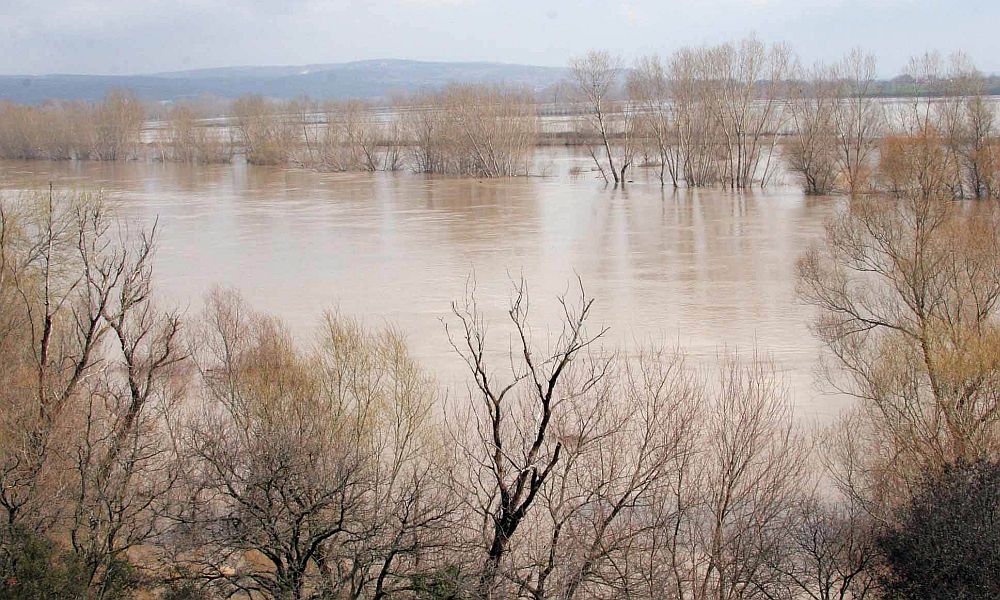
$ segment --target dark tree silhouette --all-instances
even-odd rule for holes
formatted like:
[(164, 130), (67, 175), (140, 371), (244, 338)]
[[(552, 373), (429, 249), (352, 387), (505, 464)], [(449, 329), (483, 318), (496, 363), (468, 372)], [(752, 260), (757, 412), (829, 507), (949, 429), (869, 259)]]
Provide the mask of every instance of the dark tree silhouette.
[(897, 514), (898, 526), (883, 534), (878, 542), (886, 561), (887, 569), (882, 581), (887, 597), (896, 599), (949, 600), (1000, 598), (1000, 498), (1000, 462), (980, 461), (975, 463), (961, 463), (949, 465), (940, 473), (928, 476), (910, 502), (900, 508)]

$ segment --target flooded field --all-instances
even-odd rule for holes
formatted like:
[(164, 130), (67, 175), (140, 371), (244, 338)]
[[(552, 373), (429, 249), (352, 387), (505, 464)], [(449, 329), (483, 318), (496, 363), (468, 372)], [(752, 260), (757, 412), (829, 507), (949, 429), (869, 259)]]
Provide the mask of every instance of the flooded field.
[(524, 277), (530, 290), (537, 340), (544, 340), (545, 326), (557, 317), (556, 295), (572, 289), (578, 274), (596, 302), (594, 324), (610, 327), (607, 343), (633, 349), (651, 343), (680, 344), (706, 365), (723, 349), (749, 350), (755, 346), (771, 355), (785, 374), (801, 418), (826, 420), (844, 406), (845, 399), (820, 393), (813, 380), (820, 349), (806, 327), (812, 311), (795, 300), (795, 260), (802, 250), (822, 237), (823, 222), (837, 206), (837, 199), (805, 197), (796, 186), (776, 186), (746, 194), (714, 189), (673, 191), (637, 170), (634, 184), (615, 190), (593, 176), (583, 156), (558, 148), (546, 150), (537, 171), (548, 176), (497, 180), (437, 178), (406, 173), (340, 174), (240, 165), (198, 166), (152, 163), (0, 162), (0, 184), (7, 193), (46, 187), (51, 180), (57, 189), (103, 190), (125, 216), (149, 224), (158, 219), (160, 231), (156, 281), (165, 296), (192, 314), (198, 312), (202, 296), (215, 285), (238, 287), (253, 306), (281, 316), (296, 333), (306, 337), (325, 309), (335, 308), (371, 323), (392, 322), (406, 333), (414, 353), (446, 385), (462, 381), (463, 365), (450, 349), (442, 321), (448, 317), (451, 302), (462, 298), (470, 278), (474, 278), (478, 299), (490, 318), (497, 320), (496, 347), (507, 348), (502, 326), (512, 278)]

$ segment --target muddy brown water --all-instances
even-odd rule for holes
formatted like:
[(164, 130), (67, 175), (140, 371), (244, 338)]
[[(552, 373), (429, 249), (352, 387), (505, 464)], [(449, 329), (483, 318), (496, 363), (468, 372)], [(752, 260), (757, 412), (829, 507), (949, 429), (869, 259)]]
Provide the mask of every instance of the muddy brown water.
[(636, 181), (622, 190), (605, 186), (589, 169), (585, 158), (572, 150), (546, 148), (535, 170), (547, 176), (496, 180), (437, 178), (406, 173), (334, 174), (241, 165), (199, 166), (151, 163), (0, 162), (0, 186), (8, 193), (54, 184), (57, 189), (102, 190), (124, 216), (148, 224), (157, 218), (161, 229), (156, 263), (157, 285), (164, 298), (194, 315), (204, 294), (214, 285), (238, 287), (253, 307), (281, 316), (301, 339), (308, 339), (324, 309), (334, 308), (372, 324), (393, 323), (405, 333), (415, 356), (445, 384), (462, 393), (463, 364), (450, 349), (443, 325), (453, 300), (462, 298), (471, 274), (475, 277), (477, 298), (492, 322), (491, 339), (498, 351), (506, 350), (509, 334), (502, 325), (513, 278), (525, 277), (530, 292), (534, 339), (543, 345), (559, 312), (555, 297), (573, 286), (578, 274), (595, 303), (593, 325), (610, 327), (605, 343), (630, 349), (659, 342), (686, 347), (694, 363), (710, 364), (724, 349), (770, 353), (784, 375), (800, 417), (826, 421), (846, 405), (845, 398), (823, 393), (814, 382), (821, 347), (806, 328), (813, 310), (795, 301), (795, 259), (810, 244), (822, 239), (824, 220), (837, 208), (837, 199), (805, 197), (794, 185), (779, 185), (745, 194), (716, 189), (673, 191), (637, 170)]

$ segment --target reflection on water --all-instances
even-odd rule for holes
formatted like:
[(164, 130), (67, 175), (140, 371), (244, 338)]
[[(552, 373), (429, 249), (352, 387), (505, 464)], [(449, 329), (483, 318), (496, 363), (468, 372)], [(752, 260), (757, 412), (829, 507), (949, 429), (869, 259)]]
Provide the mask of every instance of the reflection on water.
[[(666, 340), (684, 345), (700, 360), (710, 361), (721, 348), (748, 349), (755, 344), (772, 354), (786, 375), (802, 415), (826, 417), (843, 407), (844, 399), (820, 394), (812, 381), (819, 348), (806, 328), (811, 311), (794, 300), (794, 263), (799, 252), (822, 235), (823, 220), (835, 209), (835, 200), (805, 197), (794, 187), (781, 187), (758, 193), (661, 189), (658, 183), (641, 179), (624, 190), (608, 188), (587, 173), (576, 178), (566, 175), (574, 164), (587, 166), (583, 159), (560, 149), (548, 151), (543, 171), (556, 176), (496, 181), (436, 178), (407, 174), (330, 174), (260, 167), (82, 163), (0, 162), (0, 184), (7, 190), (45, 186), (50, 179), (58, 188), (103, 189), (124, 215), (150, 222), (157, 217), (162, 230), (157, 261), (158, 285), (167, 297), (194, 313), (205, 290), (216, 284), (238, 287), (255, 307), (276, 313), (305, 335), (324, 309), (333, 307), (376, 324), (386, 319), (406, 331), (414, 352), (447, 383), (462, 377), (461, 363), (451, 352), (440, 320), (448, 314), (450, 302), (462, 297), (470, 273), (475, 275), (477, 294), (489, 317), (502, 320), (512, 277), (527, 278), (536, 325), (556, 316), (555, 296), (568, 288), (579, 273), (595, 303), (595, 322), (610, 326), (609, 341), (634, 345)], [(497, 326), (495, 342), (506, 348), (505, 332)], [(540, 326), (535, 338), (545, 340)]]

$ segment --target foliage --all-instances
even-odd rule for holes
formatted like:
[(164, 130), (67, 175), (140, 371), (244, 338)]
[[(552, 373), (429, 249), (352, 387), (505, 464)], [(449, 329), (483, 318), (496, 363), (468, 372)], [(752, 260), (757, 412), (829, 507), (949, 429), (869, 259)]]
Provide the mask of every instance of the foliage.
[(896, 514), (899, 523), (879, 538), (878, 545), (884, 554), (887, 570), (882, 582), (887, 597), (900, 600), (967, 600), (1000, 597), (1000, 498), (1000, 462), (984, 460), (972, 463), (956, 463), (946, 466), (941, 472), (929, 474), (910, 501), (901, 506)]
[[(0, 532), (0, 600), (41, 600), (55, 598), (67, 600), (90, 598), (89, 576), (86, 558), (63, 549), (50, 539), (16, 527), (4, 527)], [(116, 561), (108, 570), (109, 574), (99, 592), (102, 599), (109, 600), (130, 598), (138, 583), (135, 569), (125, 561)]]

